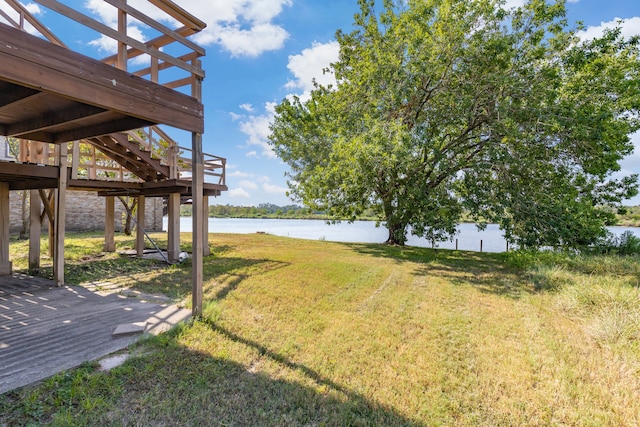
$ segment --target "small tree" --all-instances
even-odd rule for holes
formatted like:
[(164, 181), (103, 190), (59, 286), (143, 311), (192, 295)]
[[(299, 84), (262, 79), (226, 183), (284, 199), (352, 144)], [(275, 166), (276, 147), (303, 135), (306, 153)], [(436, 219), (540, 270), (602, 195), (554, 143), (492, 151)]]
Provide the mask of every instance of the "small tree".
[(505, 230), (507, 239), (523, 246), (555, 245), (578, 246), (594, 242), (614, 218), (607, 206), (615, 206), (636, 193), (637, 175), (617, 180), (610, 175), (619, 169), (618, 161), (633, 150), (628, 135), (640, 127), (638, 119), (640, 72), (638, 37), (625, 41), (616, 29), (592, 41), (580, 41), (567, 25), (563, 0), (551, 5), (543, 0), (532, 0), (518, 9), (505, 10), (497, 0), (386, 0), (379, 15), (374, 0), (360, 0), (360, 13), (355, 16), (356, 30), (348, 34), (337, 32), (341, 57), (325, 71), (335, 74), (337, 85), (325, 87), (317, 84), (309, 100), (285, 99), (277, 108), (269, 139), (275, 151), (290, 167), (290, 195), (313, 209), (322, 210), (335, 220), (352, 220), (370, 208), (389, 230), (387, 244), (404, 244), (409, 228), (413, 234), (435, 241), (450, 238), (465, 211), (478, 221), (495, 221)]
[(125, 196), (117, 196), (120, 201), (125, 209), (124, 227), (124, 231), (125, 235), (130, 236), (132, 233), (133, 228), (132, 225), (132, 221), (136, 211), (137, 207), (138, 201), (137, 197)]

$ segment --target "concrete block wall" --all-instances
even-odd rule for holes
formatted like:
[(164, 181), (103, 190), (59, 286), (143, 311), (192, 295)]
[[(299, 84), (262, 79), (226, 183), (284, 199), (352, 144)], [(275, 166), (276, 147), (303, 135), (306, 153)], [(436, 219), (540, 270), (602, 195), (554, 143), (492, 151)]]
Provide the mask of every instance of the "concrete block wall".
[[(105, 197), (99, 197), (96, 192), (73, 191), (67, 191), (66, 209), (66, 231), (103, 231), (105, 224)], [(161, 197), (147, 198), (145, 200), (145, 231), (162, 231), (163, 201)], [(22, 203), (22, 191), (10, 191), (10, 228), (12, 233), (18, 233), (21, 227)], [(116, 197), (115, 204), (115, 231), (123, 231), (126, 211), (120, 201)], [(26, 191), (26, 214), (28, 222), (29, 210), (29, 192)], [(48, 221), (45, 217), (43, 224), (43, 230), (48, 229)]]

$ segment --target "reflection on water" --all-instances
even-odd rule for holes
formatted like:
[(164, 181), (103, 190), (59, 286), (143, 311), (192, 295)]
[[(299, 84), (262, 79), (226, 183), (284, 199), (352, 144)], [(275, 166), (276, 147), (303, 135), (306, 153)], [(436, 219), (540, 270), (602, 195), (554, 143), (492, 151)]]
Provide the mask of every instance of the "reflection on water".
[[(209, 218), (209, 232), (248, 234), (263, 232), (274, 235), (296, 238), (342, 242), (365, 243), (380, 243), (385, 241), (388, 233), (384, 227), (375, 227), (375, 221), (357, 221), (353, 223), (328, 224), (321, 220), (269, 219), (213, 218)], [(450, 249), (456, 249), (456, 239), (459, 250), (481, 251), (481, 241), (483, 252), (502, 252), (506, 250), (506, 242), (500, 229), (494, 224), (489, 224), (485, 230), (478, 231), (475, 224), (461, 224), (458, 228), (459, 233), (455, 236), (453, 241), (439, 242), (435, 247)], [(422, 247), (432, 247), (432, 242), (410, 235), (407, 242), (408, 245)], [(608, 227), (612, 233), (619, 235), (628, 229), (640, 238), (640, 227)], [(192, 217), (182, 217), (180, 223), (181, 231), (190, 232), (192, 228)], [(167, 216), (163, 221), (163, 229), (167, 230)]]

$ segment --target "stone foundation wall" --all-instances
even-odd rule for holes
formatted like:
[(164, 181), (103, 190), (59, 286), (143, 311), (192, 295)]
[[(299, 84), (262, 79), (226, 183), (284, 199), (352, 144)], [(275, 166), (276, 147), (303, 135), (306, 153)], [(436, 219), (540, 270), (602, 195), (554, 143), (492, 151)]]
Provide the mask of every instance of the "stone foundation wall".
[[(105, 224), (105, 197), (99, 197), (96, 192), (67, 191), (66, 204), (66, 231), (103, 231)], [(163, 201), (161, 197), (147, 198), (145, 200), (145, 231), (162, 231)], [(10, 191), (10, 228), (12, 233), (18, 233), (22, 223), (22, 191)], [(123, 231), (126, 212), (121, 202), (116, 197), (115, 202), (115, 231)], [(26, 191), (26, 208), (25, 212), (28, 225), (29, 211), (29, 192)], [(45, 218), (43, 224), (43, 230), (47, 230), (49, 221)]]

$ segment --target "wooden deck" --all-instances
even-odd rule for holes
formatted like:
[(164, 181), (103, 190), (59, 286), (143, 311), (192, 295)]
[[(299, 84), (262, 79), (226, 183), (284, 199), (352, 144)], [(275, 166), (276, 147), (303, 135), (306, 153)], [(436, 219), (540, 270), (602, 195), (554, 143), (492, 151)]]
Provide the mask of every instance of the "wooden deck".
[(160, 304), (114, 294), (102, 295), (77, 286), (54, 287), (53, 281), (22, 275), (15, 274), (11, 276), (0, 276), (0, 394), (43, 379), (62, 371), (75, 367), (86, 361), (94, 360), (126, 348), (138, 339), (140, 335), (111, 336), (117, 325), (138, 322), (146, 322), (148, 332), (165, 330), (189, 317), (190, 311), (172, 305)]
[[(193, 306), (196, 314), (202, 310), (202, 257), (208, 254), (205, 220), (208, 195), (216, 196), (227, 189), (224, 180), (225, 159), (213, 156), (208, 160), (202, 150), (204, 126), (204, 108), (202, 102), (202, 82), (205, 76), (200, 59), (206, 51), (188, 38), (204, 29), (207, 24), (169, 0), (148, 0), (144, 7), (146, 14), (125, 0), (105, 0), (117, 17), (117, 29), (97, 20), (70, 2), (54, 0), (32, 0), (43, 9), (41, 16), (45, 19), (53, 14), (63, 22), (61, 34), (56, 35), (16, 0), (0, 0), (0, 94), (0, 134), (20, 144), (21, 152), (15, 163), (0, 162), (0, 275), (9, 274), (12, 268), (9, 253), (9, 192), (15, 190), (57, 190), (31, 192), (30, 268), (36, 269), (39, 262), (39, 224), (45, 218), (38, 201), (38, 194), (52, 230), (50, 245), (53, 250), (55, 284), (64, 285), (64, 231), (67, 189), (91, 189), (108, 198), (105, 231), (105, 248), (113, 249), (113, 196), (136, 196), (141, 207), (145, 196), (168, 198), (169, 216), (169, 254), (174, 258), (179, 252), (179, 203), (183, 196), (191, 196), (193, 208), (192, 260)], [(86, 33), (112, 39), (116, 53), (106, 58), (93, 58), (72, 50), (69, 45), (78, 46), (75, 34)], [(161, 124), (191, 133), (190, 150), (180, 146), (155, 125)], [(97, 149), (87, 167), (80, 144)], [(140, 253), (144, 248), (144, 234), (138, 226), (136, 247)], [(144, 23), (144, 35), (127, 30), (134, 22)], [(95, 166), (105, 167), (103, 159), (106, 155), (109, 170), (99, 175)], [(138, 208), (137, 223), (144, 224), (144, 208)], [(55, 163), (48, 163), (48, 152), (54, 151)], [(181, 153), (189, 151), (189, 161), (181, 159)], [(208, 170), (214, 182), (204, 180)], [(55, 144), (55, 150), (48, 150), (47, 144)], [(153, 146), (154, 134), (160, 144)], [(78, 33), (70, 29), (84, 27)], [(173, 22), (169, 27), (162, 22)]]

